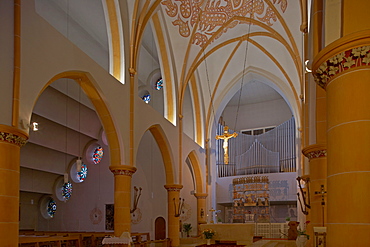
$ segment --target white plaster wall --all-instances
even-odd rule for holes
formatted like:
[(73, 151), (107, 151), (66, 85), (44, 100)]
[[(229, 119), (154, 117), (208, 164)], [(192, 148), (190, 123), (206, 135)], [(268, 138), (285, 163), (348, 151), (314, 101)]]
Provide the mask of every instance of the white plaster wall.
[[(184, 212), (180, 217), (182, 225), (184, 223), (189, 223), (192, 225), (192, 229), (190, 233), (191, 236), (196, 236), (197, 234), (197, 200), (195, 196), (190, 193), (195, 190), (194, 183), (193, 184), (194, 178), (187, 164), (184, 161), (183, 178), (183, 187), (180, 194), (180, 197), (185, 199), (185, 204), (183, 212)], [(186, 237), (186, 233), (182, 233), (183, 235), (181, 236)]]
[(194, 140), (194, 115), (193, 110), (192, 101), (189, 88), (189, 84), (186, 88), (184, 96), (183, 109), (183, 132), (193, 140)]
[[(141, 221), (136, 224), (132, 224), (131, 232), (149, 232), (152, 239), (154, 239), (154, 222), (157, 217), (164, 217), (167, 223), (167, 191), (164, 187), (166, 180), (163, 159), (157, 143), (150, 132), (148, 130), (143, 136), (140, 142), (137, 157), (137, 165), (136, 163), (137, 170), (133, 176), (132, 181), (132, 192), (133, 190), (133, 186), (142, 187), (142, 194), (138, 203), (138, 207), (141, 212)], [(133, 192), (132, 194), (132, 202), (133, 200)]]
[[(240, 105), (236, 127), (237, 130), (242, 130), (263, 127), (276, 126), (281, 124), (286, 121), (292, 117), (292, 113), (289, 107), (283, 99), (278, 99), (280, 100), (276, 100), (253, 104), (247, 105)], [(224, 119), (228, 126), (235, 126), (236, 117), (237, 111), (237, 106), (227, 106), (224, 110), (222, 115)]]
[(1, 109), (0, 120), (0, 124), (10, 125), (12, 117), (12, 108), (13, 86), (12, 82), (13, 80), (13, 68), (14, 64), (13, 53), (13, 33), (14, 13), (13, 9), (14, 3), (13, 1), (0, 1), (0, 55), (0, 72), (1, 76), (0, 91), (2, 96), (0, 98)]
[[(38, 169), (21, 168), (21, 188), (20, 199), (21, 214), (20, 229), (33, 229), (43, 231), (105, 231), (105, 204), (113, 204), (114, 183), (113, 176), (109, 169), (109, 154), (108, 147), (103, 144), (102, 140), (97, 140), (101, 144), (105, 151), (104, 156), (100, 164), (96, 165), (88, 165), (88, 176), (84, 182), (80, 183), (75, 183), (71, 180), (73, 187), (73, 192), (71, 198), (66, 202), (59, 201), (55, 193), (55, 181), (62, 176), (58, 171), (45, 172)], [(51, 195), (57, 203), (57, 211), (53, 219), (44, 219), (41, 215), (39, 201), (42, 195)], [(102, 211), (102, 220), (97, 224), (93, 224), (89, 214), (95, 207)], [(67, 156), (59, 160), (56, 165), (60, 166), (64, 172), (66, 166), (65, 163), (70, 161), (71, 156)], [(33, 156), (41, 156), (42, 158), (43, 153), (38, 153)], [(48, 153), (51, 150), (43, 149), (44, 153)], [(32, 155), (28, 155), (28, 159), (32, 159)], [(52, 161), (49, 166), (55, 165)], [(42, 151), (42, 147), (38, 150)], [(86, 164), (88, 162), (83, 160)], [(49, 170), (45, 168), (42, 170)]]

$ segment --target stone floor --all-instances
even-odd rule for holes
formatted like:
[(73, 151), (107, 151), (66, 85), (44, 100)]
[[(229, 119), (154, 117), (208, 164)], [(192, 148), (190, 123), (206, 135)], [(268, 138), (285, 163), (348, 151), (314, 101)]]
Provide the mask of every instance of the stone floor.
[[(296, 244), (294, 240), (290, 240), (270, 239), (264, 239), (253, 243), (252, 245), (248, 245), (248, 247), (296, 247)], [(181, 239), (180, 242), (180, 246), (183, 247), (196, 247), (194, 246), (205, 244), (205, 240), (203, 239), (191, 238), (187, 238), (185, 239)]]

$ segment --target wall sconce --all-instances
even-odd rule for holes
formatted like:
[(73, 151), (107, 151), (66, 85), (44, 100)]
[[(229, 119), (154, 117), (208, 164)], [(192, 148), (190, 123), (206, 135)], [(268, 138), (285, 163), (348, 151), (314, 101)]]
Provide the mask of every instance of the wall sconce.
[(39, 124), (37, 122), (33, 122), (30, 124), (25, 120), (21, 120), (21, 127), (24, 129), (30, 128), (33, 131), (38, 131), (39, 129)]
[[(297, 193), (298, 199), (300, 203), (302, 213), (306, 215), (308, 215), (308, 213), (307, 208), (311, 209), (310, 202), (310, 196), (309, 185), (309, 181), (310, 181), (308, 177), (305, 178), (301, 177), (297, 177), (297, 179), (300, 190), (301, 193)], [(306, 191), (303, 190), (301, 183), (301, 181), (305, 182), (307, 190), (307, 194), (306, 195)], [(301, 200), (300, 196), (302, 196), (302, 201)], [(304, 204), (304, 209), (303, 207)], [(303, 201), (303, 204), (302, 202)]]
[(134, 187), (134, 198), (133, 209), (130, 210), (130, 213), (134, 213), (136, 211), (139, 199), (141, 195), (142, 189), (140, 186), (139, 189), (135, 186)]
[(175, 201), (175, 198), (173, 198), (174, 205), (175, 209), (175, 217), (179, 217), (181, 215), (183, 206), (184, 206), (184, 199), (179, 198), (178, 208)]
[(305, 62), (305, 69), (306, 73), (311, 73), (312, 71), (312, 70), (308, 68), (308, 63), (311, 61), (307, 60)]

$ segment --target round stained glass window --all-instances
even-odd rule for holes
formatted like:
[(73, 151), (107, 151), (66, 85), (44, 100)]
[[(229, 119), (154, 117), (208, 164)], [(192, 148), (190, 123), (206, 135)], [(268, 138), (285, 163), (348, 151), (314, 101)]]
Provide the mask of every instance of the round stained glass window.
[(151, 99), (151, 98), (150, 94), (147, 94), (143, 96), (142, 99), (145, 103), (149, 103)]
[(98, 164), (100, 163), (102, 158), (104, 154), (103, 148), (100, 146), (99, 146), (96, 148), (95, 149), (93, 153), (93, 160), (94, 164)]
[(157, 90), (161, 90), (163, 87), (163, 79), (161, 78), (157, 80), (155, 85), (155, 89)]
[(69, 200), (72, 194), (72, 184), (69, 182), (65, 183), (64, 183), (62, 187), (62, 195), (65, 200)]
[(78, 180), (81, 182), (85, 181), (86, 178), (88, 173), (88, 169), (86, 165), (82, 163), (81, 167), (81, 171), (79, 172), (77, 172)]
[(48, 202), (47, 207), (47, 213), (49, 217), (50, 215), (50, 218), (53, 218), (56, 212), (57, 208), (56, 202), (51, 198), (50, 199)]

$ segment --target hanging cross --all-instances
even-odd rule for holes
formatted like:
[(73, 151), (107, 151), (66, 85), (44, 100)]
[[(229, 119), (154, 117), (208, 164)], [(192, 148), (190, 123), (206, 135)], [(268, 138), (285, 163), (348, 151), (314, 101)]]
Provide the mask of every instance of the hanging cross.
[(229, 126), (224, 126), (224, 134), (222, 135), (216, 135), (216, 137), (215, 137), (217, 140), (222, 139), (224, 140), (223, 144), (224, 154), (224, 164), (228, 164), (229, 163), (228, 148), (228, 140), (231, 138), (236, 137), (239, 135), (235, 132), (232, 134), (228, 133)]

